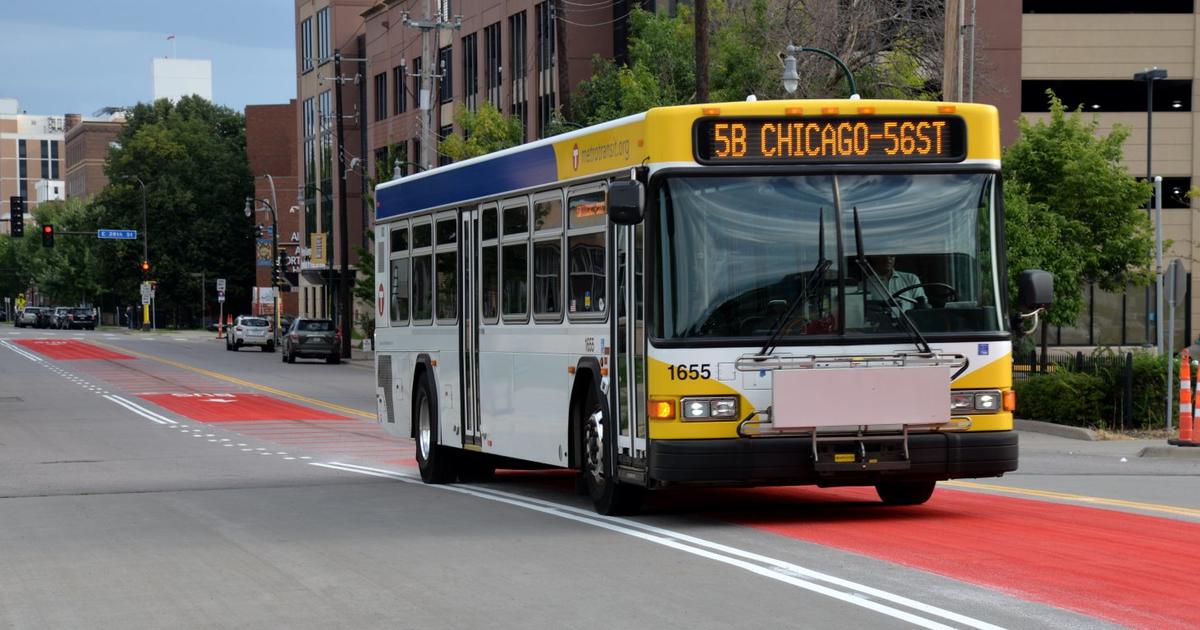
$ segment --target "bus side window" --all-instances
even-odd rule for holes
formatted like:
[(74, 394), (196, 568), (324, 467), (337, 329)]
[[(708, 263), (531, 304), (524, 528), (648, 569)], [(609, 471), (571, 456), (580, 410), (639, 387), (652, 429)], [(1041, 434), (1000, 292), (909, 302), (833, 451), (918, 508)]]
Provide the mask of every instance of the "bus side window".
[(390, 324), (395, 325), (402, 325), (407, 324), (409, 313), (409, 270), (408, 247), (408, 230), (406, 225), (392, 230), (390, 234)]
[(606, 310), (606, 275), (605, 271), (606, 253), (605, 230), (607, 210), (605, 194), (602, 190), (571, 195), (568, 202), (567, 266), (568, 276), (567, 310), (571, 318), (602, 316)]
[(562, 199), (560, 191), (554, 191), (553, 197), (535, 199), (533, 221), (534, 236), (533, 251), (533, 310), (535, 318), (540, 321), (556, 322), (561, 321), (562, 307), (562, 290), (561, 286), (562, 268)]
[(521, 321), (528, 317), (529, 273), (529, 218), (528, 205), (523, 205), (505, 207), (502, 212), (501, 270), (502, 276), (501, 311), (504, 318)]
[(457, 316), (457, 261), (456, 236), (457, 218), (453, 216), (449, 218), (438, 218), (436, 225), (436, 315), (439, 323), (454, 323)]
[(411, 275), (412, 291), (411, 305), (413, 323), (427, 325), (432, 323), (433, 310), (433, 271), (431, 227), (429, 223), (413, 225), (413, 234), (412, 271)]
[(480, 231), (483, 241), (481, 251), (481, 272), (482, 276), (480, 281), (482, 318), (486, 323), (494, 323), (498, 322), (499, 300), (499, 265), (497, 240), (498, 234), (498, 213), (495, 206), (484, 208), (481, 213), (481, 227)]

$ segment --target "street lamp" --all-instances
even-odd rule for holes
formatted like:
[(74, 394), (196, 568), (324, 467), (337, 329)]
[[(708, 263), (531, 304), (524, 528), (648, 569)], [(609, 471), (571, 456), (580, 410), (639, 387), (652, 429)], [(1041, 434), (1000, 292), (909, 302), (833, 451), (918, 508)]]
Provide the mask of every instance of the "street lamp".
[(799, 76), (797, 71), (795, 54), (801, 52), (811, 52), (823, 55), (834, 61), (842, 71), (847, 81), (851, 93), (849, 97), (852, 101), (860, 98), (853, 75), (844, 62), (830, 51), (820, 48), (797, 46), (789, 44), (786, 49), (786, 55), (780, 53), (780, 58), (784, 65), (782, 80), (785, 91), (789, 94), (794, 94), (799, 84)]
[[(1153, 101), (1153, 81), (1158, 80), (1165, 80), (1168, 75), (1168, 71), (1154, 66), (1133, 75), (1133, 80), (1145, 82), (1146, 86), (1147, 108), (1147, 182), (1153, 182), (1152, 167), (1152, 123)], [(1161, 212), (1155, 223), (1156, 257), (1156, 306), (1154, 314), (1154, 323), (1156, 331), (1156, 346), (1160, 354), (1164, 348), (1164, 332), (1161, 320), (1161, 316), (1163, 309), (1163, 288), (1162, 239)], [(1148, 206), (1148, 214), (1152, 211), (1154, 205), (1152, 201)]]
[[(141, 186), (143, 213), (143, 229), (142, 233), (143, 247), (143, 255), (142, 262), (140, 266), (145, 274), (148, 267), (148, 235), (147, 206), (146, 189), (144, 181), (137, 176), (126, 175), (121, 178), (127, 181), (135, 181)], [(150, 328), (150, 320), (149, 305), (143, 305), (143, 328)], [(148, 279), (143, 278), (144, 281)]]
[[(274, 317), (275, 323), (273, 336), (278, 339), (279, 334), (280, 314), (279, 283), (275, 281), (279, 277), (278, 262), (278, 228), (276, 208), (277, 204), (276, 191), (272, 176), (268, 173), (258, 177), (264, 177), (268, 180), (271, 190), (271, 199), (262, 199), (263, 205), (269, 210), (272, 222), (271, 277)], [(244, 209), (244, 213), (247, 218), (252, 217), (255, 210), (254, 205), (255, 197), (247, 197)]]

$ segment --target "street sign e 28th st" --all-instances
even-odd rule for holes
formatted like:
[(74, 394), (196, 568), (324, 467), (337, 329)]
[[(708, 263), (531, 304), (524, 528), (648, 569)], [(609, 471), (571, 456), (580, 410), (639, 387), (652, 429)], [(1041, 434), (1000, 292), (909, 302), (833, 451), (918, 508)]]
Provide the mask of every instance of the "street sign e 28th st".
[(97, 237), (101, 239), (111, 239), (136, 240), (138, 235), (136, 230), (99, 229), (97, 232)]

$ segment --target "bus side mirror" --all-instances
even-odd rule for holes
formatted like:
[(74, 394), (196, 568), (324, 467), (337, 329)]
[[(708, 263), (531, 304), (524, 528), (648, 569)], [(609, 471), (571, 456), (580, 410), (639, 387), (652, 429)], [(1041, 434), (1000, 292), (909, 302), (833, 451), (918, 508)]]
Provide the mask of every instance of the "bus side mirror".
[(644, 187), (640, 181), (633, 180), (613, 181), (608, 188), (607, 195), (608, 213), (612, 222), (619, 225), (635, 225), (641, 223), (644, 217)]
[(1035, 269), (1028, 269), (1021, 272), (1018, 278), (1018, 304), (1023, 312), (1028, 313), (1049, 307), (1053, 301), (1053, 276), (1046, 271)]

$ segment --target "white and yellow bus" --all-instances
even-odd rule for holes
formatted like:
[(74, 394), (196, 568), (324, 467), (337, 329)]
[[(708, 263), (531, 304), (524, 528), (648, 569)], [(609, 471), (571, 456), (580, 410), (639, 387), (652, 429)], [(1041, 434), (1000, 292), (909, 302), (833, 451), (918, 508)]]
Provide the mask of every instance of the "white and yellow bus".
[[(1021, 319), (1008, 317), (997, 112), (980, 104), (857, 100), (786, 100), (665, 107), (388, 182), (376, 187), (377, 327), (375, 341), (379, 421), (395, 435), (415, 437), (421, 476), (431, 483), (486, 479), (499, 467), (527, 464), (574, 468), (598, 511), (609, 514), (636, 511), (646, 490), (682, 485), (870, 485), (890, 505), (926, 502), (940, 479), (999, 476), (1017, 468), (1017, 436), (1012, 430), (1011, 347)], [(1022, 309), (1033, 312), (1049, 303), (1050, 280), (1042, 271), (1022, 274)]]

